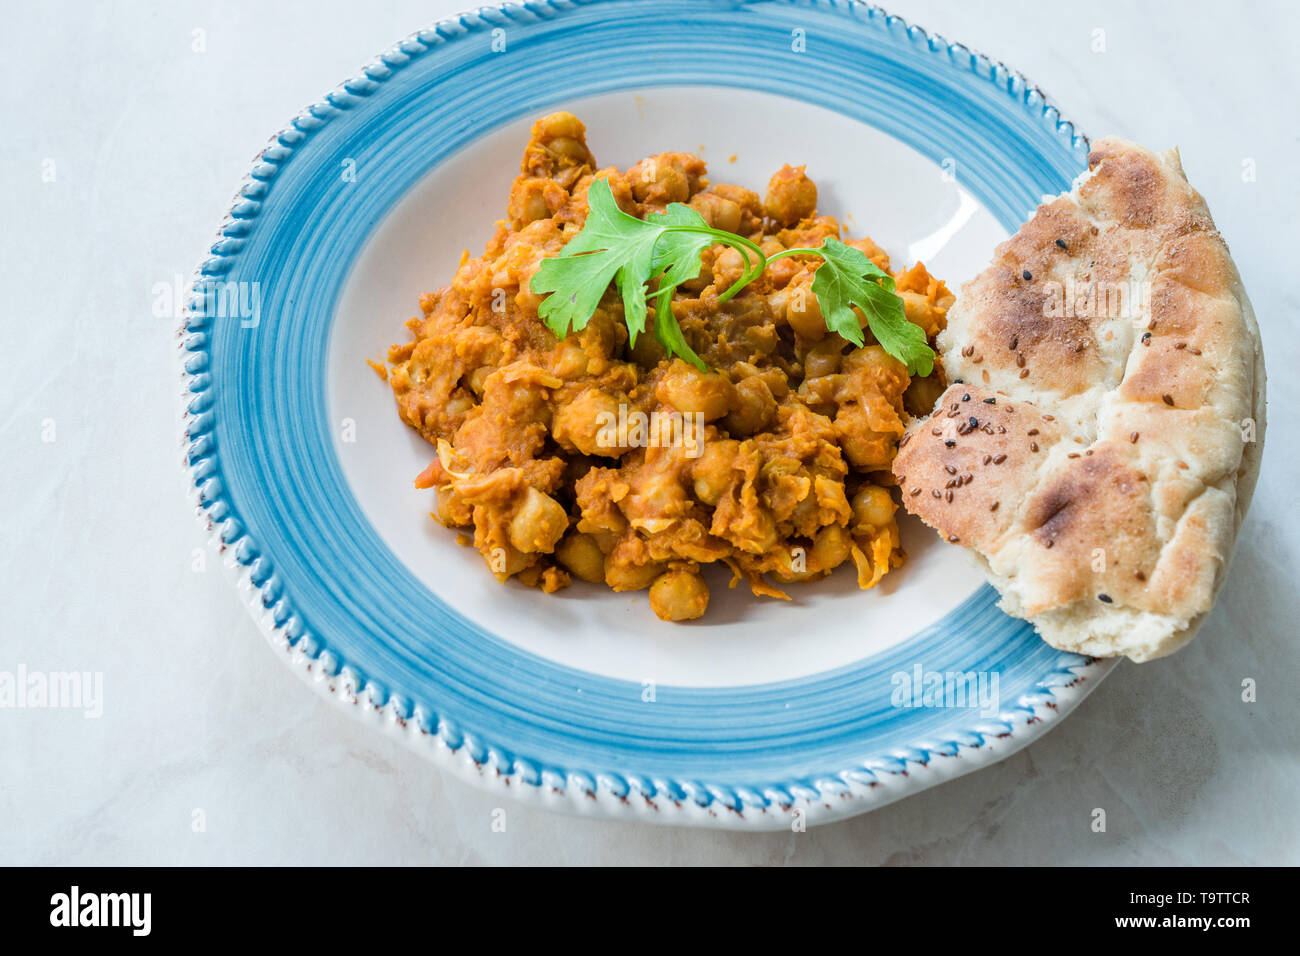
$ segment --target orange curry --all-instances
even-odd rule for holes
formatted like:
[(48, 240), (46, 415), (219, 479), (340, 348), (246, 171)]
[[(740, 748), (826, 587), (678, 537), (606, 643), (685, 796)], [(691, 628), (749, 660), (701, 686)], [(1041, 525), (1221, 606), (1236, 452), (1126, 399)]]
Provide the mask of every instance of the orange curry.
[[(866, 332), (865, 348), (828, 331), (809, 287), (820, 259), (798, 255), (780, 260), (728, 303), (717, 299), (743, 271), (742, 253), (720, 244), (705, 251), (700, 276), (676, 289), (671, 306), (686, 339), (710, 370), (668, 356), (652, 334), (642, 334), (630, 349), (618, 293), (611, 289), (585, 328), (561, 341), (542, 323), (529, 281), (543, 258), (556, 255), (585, 224), (587, 189), (595, 177), (606, 179), (621, 210), (639, 218), (679, 201), (695, 208), (711, 226), (748, 237), (770, 255), (787, 248), (817, 247), (825, 237), (843, 238), (836, 218), (817, 214), (817, 189), (801, 167), (784, 167), (770, 179), (764, 197), (741, 186), (709, 182), (704, 161), (689, 153), (669, 152), (647, 157), (625, 171), (597, 166), (579, 119), (563, 111), (536, 121), (502, 220), (481, 258), (464, 257), (450, 284), (421, 298), (422, 315), (408, 322), (413, 340), (389, 349), (389, 378), (402, 419), (438, 448), (435, 460), (416, 480), (417, 487), (436, 489), (436, 518), (450, 528), (473, 529), (473, 543), (496, 577), (553, 592), (577, 578), (621, 591), (649, 590), (650, 607), (665, 621), (700, 618), (710, 598), (700, 567), (720, 561), (757, 594), (786, 599), (782, 586), (822, 577), (849, 561), (863, 589), (903, 563), (889, 469), (908, 413), (926, 413), (943, 388), (942, 369), (916, 380)], [(954, 297), (919, 263), (894, 274), (907, 319), (923, 329), (932, 345)], [(870, 239), (844, 240), (889, 272), (889, 257)]]

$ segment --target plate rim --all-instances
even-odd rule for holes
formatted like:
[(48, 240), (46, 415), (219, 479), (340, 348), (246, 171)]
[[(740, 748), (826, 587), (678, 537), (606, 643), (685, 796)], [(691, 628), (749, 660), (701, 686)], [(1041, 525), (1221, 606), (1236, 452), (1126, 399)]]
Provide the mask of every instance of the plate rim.
[[(318, 692), (402, 738), (409, 745), (460, 778), (556, 809), (575, 813), (639, 817), (653, 822), (766, 829), (783, 828), (802, 812), (808, 825), (851, 816), (999, 761), (1043, 735), (1095, 688), (1117, 661), (1063, 656), (1061, 668), (1035, 686), (1038, 696), (1032, 705), (1015, 708), (1021, 723), (964, 734), (968, 740), (913, 746), (896, 768), (857, 776), (850, 767), (833, 780), (788, 784), (789, 803), (727, 799), (678, 780), (654, 793), (630, 792), (625, 783), (582, 772), (529, 780), (521, 769), (497, 766), (485, 741), (488, 757), (476, 759), (466, 741), (423, 726), (395, 695), (361, 685), (347, 662), (305, 646), (287, 628), (292, 615), (275, 620), (265, 588), (254, 583), (253, 561), (266, 555), (244, 553), (244, 528), (228, 498), (205, 494), (204, 464), (217, 456), (208, 443), (203, 412), (212, 380), (202, 381), (207, 351), (195, 346), (192, 322), (201, 284), (223, 274), (240, 248), (229, 242), (231, 226), (250, 229), (269, 184), (310, 132), (361, 102), (402, 66), (465, 38), (519, 19), (536, 23), (576, 7), (597, 6), (622, 0), (531, 0), (525, 5), (508, 3), (445, 17), (395, 43), (285, 125), (255, 157), (217, 231), (217, 239), (194, 273), (177, 334), (181, 382), (182, 472), (199, 520), (209, 531), (253, 617), (272, 646), (284, 652), (291, 669)], [(783, 0), (792, 5), (821, 7), (864, 22), (878, 21), (887, 31), (902, 30), (910, 42), (1020, 99), (1022, 107), (1075, 150), (1087, 147), (1088, 141), (1037, 86), (1001, 63), (858, 0)]]

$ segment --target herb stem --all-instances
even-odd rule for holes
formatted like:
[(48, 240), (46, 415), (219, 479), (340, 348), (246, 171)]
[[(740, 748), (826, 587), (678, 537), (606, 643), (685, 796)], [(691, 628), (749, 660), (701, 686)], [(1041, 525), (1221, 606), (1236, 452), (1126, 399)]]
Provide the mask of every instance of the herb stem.
[[(764, 272), (769, 260), (759, 246), (748, 238), (732, 233), (708, 227), (680, 226), (669, 226), (666, 231), (683, 232), (708, 235), (740, 252), (745, 264), (741, 276), (725, 291), (717, 299), (720, 304), (727, 302)], [(757, 263), (752, 262), (748, 253), (752, 253), (757, 259)]]
[(823, 257), (823, 253), (821, 249), (799, 248), (785, 249), (767, 258), (766, 262), (769, 264), (779, 259), (794, 255), (810, 255)]

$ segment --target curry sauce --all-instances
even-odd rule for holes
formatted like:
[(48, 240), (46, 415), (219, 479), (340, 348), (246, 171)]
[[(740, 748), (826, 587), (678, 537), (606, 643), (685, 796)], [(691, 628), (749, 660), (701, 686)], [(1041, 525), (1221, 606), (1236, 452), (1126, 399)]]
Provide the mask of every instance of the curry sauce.
[[(622, 591), (649, 589), (650, 606), (662, 620), (689, 620), (705, 614), (710, 596), (700, 566), (721, 561), (756, 594), (786, 599), (785, 585), (816, 579), (851, 561), (863, 589), (903, 563), (889, 471), (908, 412), (927, 412), (945, 385), (941, 368), (920, 380), (876, 343), (867, 329), (860, 349), (827, 328), (809, 288), (820, 259), (804, 255), (780, 259), (731, 301), (718, 300), (746, 267), (740, 251), (721, 244), (704, 251), (700, 276), (677, 287), (670, 306), (686, 340), (708, 370), (669, 356), (653, 335), (642, 334), (630, 348), (619, 294), (610, 289), (585, 328), (560, 341), (541, 319), (529, 281), (543, 259), (559, 254), (587, 220), (587, 189), (596, 177), (606, 180), (621, 210), (639, 218), (685, 202), (714, 227), (748, 237), (767, 254), (843, 238), (836, 218), (817, 214), (817, 189), (802, 167), (784, 167), (772, 177), (763, 196), (739, 186), (710, 183), (704, 161), (686, 152), (651, 155), (624, 171), (598, 168), (577, 117), (560, 112), (536, 121), (502, 219), (481, 257), (464, 256), (449, 285), (421, 297), (422, 315), (408, 322), (412, 341), (390, 348), (388, 376), (402, 419), (434, 445), (438, 453), (415, 485), (436, 490), (435, 517), (449, 528), (473, 529), (473, 543), (494, 575), (553, 593), (576, 578)], [(907, 317), (933, 342), (954, 296), (919, 263), (893, 274)], [(889, 257), (872, 239), (843, 239), (888, 272)]]

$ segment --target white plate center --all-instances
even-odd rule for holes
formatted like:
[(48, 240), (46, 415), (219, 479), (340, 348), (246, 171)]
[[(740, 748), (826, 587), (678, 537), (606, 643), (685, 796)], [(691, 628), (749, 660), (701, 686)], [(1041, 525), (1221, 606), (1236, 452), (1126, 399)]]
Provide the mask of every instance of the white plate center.
[[(364, 360), (382, 360), (389, 344), (408, 341), (403, 322), (419, 312), (419, 295), (449, 282), (464, 249), (479, 255), (501, 216), (534, 116), (489, 133), (427, 175), (380, 224), (350, 272), (335, 319), (329, 351), (329, 407), (333, 423), (351, 419), (350, 441), (334, 428), (338, 459), (362, 510), (391, 550), (441, 600), (505, 639), (557, 662), (614, 678), (696, 686), (735, 685), (791, 679), (851, 663), (895, 645), (948, 613), (984, 580), (958, 549), (945, 546), (914, 518), (901, 521), (909, 561), (872, 591), (861, 592), (848, 566), (821, 582), (789, 588), (792, 602), (753, 598), (744, 584), (728, 591), (726, 573), (710, 575), (711, 605), (704, 619), (687, 625), (663, 624), (650, 611), (645, 593), (619, 594), (580, 582), (556, 595), (494, 581), (476, 551), (456, 544), (456, 533), (431, 519), (432, 492), (414, 490), (412, 480), (434, 457), (433, 448), (398, 419), (391, 392)], [(762, 192), (769, 177), (785, 163), (805, 165), (819, 192), (819, 212), (837, 216), (852, 236), (870, 235), (889, 252), (896, 267), (920, 258), (954, 289), (981, 269), (1005, 234), (989, 212), (940, 168), (901, 142), (835, 113), (780, 96), (711, 87), (676, 87), (609, 94), (562, 104), (586, 122), (590, 147), (600, 164), (625, 168), (646, 155), (671, 150), (695, 152), (709, 164), (712, 182), (732, 182)]]

